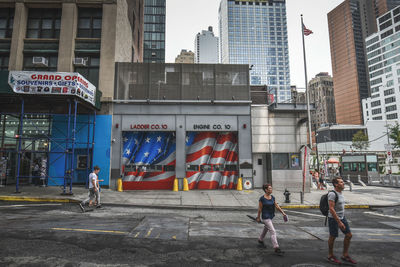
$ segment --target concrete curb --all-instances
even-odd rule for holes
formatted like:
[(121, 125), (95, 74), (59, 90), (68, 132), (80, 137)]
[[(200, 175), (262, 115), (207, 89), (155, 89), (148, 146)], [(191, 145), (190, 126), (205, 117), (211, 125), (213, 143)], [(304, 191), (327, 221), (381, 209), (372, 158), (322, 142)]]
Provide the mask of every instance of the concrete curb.
[[(258, 207), (242, 206), (244, 207), (236, 206), (212, 206), (190, 205), (182, 205), (178, 206), (172, 205), (154, 205), (132, 204), (119, 204), (102, 202), (103, 205), (119, 207), (133, 207), (140, 208), (161, 209), (165, 209), (200, 210), (210, 210), (233, 211), (256, 211)], [(0, 201), (9, 201), (32, 202), (38, 202), (79, 203), (80, 200), (64, 198), (48, 198), (17, 196), (0, 196)], [(365, 209), (376, 208), (391, 207), (400, 206), (400, 204), (386, 205), (359, 205), (349, 204), (344, 206), (347, 209)], [(295, 204), (291, 205), (281, 205), (281, 209), (319, 209), (319, 205), (314, 205)]]
[(12, 201), (31, 202), (47, 202), (70, 203), (77, 203), (80, 201), (72, 199), (56, 198), (50, 198), (30, 197), (26, 197), (22, 196), (18, 197), (19, 196), (0, 196), (0, 201)]

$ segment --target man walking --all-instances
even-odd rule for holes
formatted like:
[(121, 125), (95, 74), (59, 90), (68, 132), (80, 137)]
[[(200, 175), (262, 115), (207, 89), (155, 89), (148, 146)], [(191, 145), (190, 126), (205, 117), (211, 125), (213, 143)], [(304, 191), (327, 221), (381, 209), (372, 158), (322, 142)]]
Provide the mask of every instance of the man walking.
[(330, 234), (328, 242), (329, 250), (328, 261), (335, 264), (342, 264), (334, 255), (333, 250), (335, 240), (338, 236), (339, 227), (345, 236), (344, 240), (343, 253), (341, 258), (345, 263), (354, 264), (358, 263), (349, 256), (348, 252), (352, 235), (349, 225), (344, 214), (345, 204), (345, 200), (342, 192), (344, 188), (344, 182), (340, 177), (332, 179), (332, 183), (334, 187), (334, 190), (328, 193), (329, 211), (328, 218), (329, 232)]
[(83, 212), (85, 211), (84, 208), (85, 205), (89, 204), (90, 207), (91, 205), (92, 207), (94, 198), (96, 198), (97, 205), (101, 204), (100, 203), (99, 193), (98, 180), (98, 173), (100, 172), (100, 168), (96, 165), (92, 173), (90, 173), (89, 178), (89, 197), (80, 203), (79, 204), (80, 207)]

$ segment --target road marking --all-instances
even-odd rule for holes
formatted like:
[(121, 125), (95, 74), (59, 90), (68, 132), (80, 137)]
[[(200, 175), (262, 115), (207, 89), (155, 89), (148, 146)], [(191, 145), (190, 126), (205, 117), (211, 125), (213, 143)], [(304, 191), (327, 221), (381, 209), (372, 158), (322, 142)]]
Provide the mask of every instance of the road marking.
[(367, 235), (372, 236), (383, 236), (383, 234), (375, 233), (367, 233)]
[(17, 205), (12, 205), (0, 206), (0, 208), (15, 207), (27, 207), (42, 206), (60, 206), (63, 204), (29, 204), (25, 205), (19, 204), (15, 204)]
[(383, 241), (383, 239), (368, 239), (366, 240), (373, 241)]
[(321, 217), (324, 218), (327, 217), (322, 215), (310, 213), (304, 212), (295, 211), (291, 210), (285, 210), (285, 212), (294, 213), (306, 215), (317, 217)]
[(391, 236), (400, 236), (400, 234), (388, 234)]
[(137, 232), (135, 236), (133, 237), (136, 238), (139, 236), (140, 232)]
[(150, 229), (147, 234), (146, 237), (148, 237), (151, 233), (153, 229), (154, 228), (150, 228)]
[(92, 232), (109, 233), (124, 234), (128, 234), (128, 232), (119, 231), (111, 230), (105, 230), (87, 229), (83, 229), (65, 228), (50, 228), (53, 230), (70, 231), (87, 232)]
[(381, 214), (377, 212), (369, 211), (365, 211), (364, 213), (378, 216), (392, 218), (396, 219), (400, 219), (400, 216), (388, 215)]

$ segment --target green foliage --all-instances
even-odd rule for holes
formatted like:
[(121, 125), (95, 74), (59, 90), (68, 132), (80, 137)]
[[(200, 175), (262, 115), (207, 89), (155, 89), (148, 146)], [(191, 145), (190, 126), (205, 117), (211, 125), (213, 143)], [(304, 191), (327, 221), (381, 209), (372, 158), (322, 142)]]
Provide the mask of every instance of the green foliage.
[(396, 142), (392, 143), (393, 148), (396, 149), (400, 148), (400, 126), (397, 121), (396, 124), (390, 127), (389, 137)]
[(361, 151), (362, 150), (366, 150), (369, 146), (368, 136), (361, 130), (354, 134), (353, 136), (352, 143), (352, 147), (356, 149)]

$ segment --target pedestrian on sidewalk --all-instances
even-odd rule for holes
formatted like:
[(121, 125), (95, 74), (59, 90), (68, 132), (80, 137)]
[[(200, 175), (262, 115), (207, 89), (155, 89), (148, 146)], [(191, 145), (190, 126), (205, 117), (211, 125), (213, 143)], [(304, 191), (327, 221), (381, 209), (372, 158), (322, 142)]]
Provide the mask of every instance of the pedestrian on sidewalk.
[(272, 186), (269, 184), (263, 184), (263, 191), (266, 193), (260, 197), (259, 202), (258, 213), (256, 218), (257, 222), (261, 222), (261, 218), (264, 225), (264, 229), (259, 237), (258, 242), (262, 247), (266, 247), (263, 241), (268, 231), (269, 231), (271, 235), (271, 239), (274, 250), (274, 252), (281, 256), (284, 252), (279, 248), (275, 229), (272, 220), (275, 215), (275, 208), (283, 214), (284, 218), (287, 218), (285, 213), (280, 207), (275, 200), (275, 198), (272, 194)]
[(341, 262), (334, 256), (333, 251), (335, 239), (338, 237), (338, 229), (340, 228), (345, 235), (343, 249), (343, 253), (341, 258), (345, 263), (356, 264), (357, 262), (350, 257), (348, 253), (352, 236), (351, 230), (349, 225), (344, 214), (345, 212), (345, 200), (342, 192), (344, 189), (344, 182), (342, 178), (338, 177), (332, 179), (332, 183), (334, 187), (334, 190), (328, 193), (329, 211), (328, 218), (329, 234), (330, 234), (329, 238), (328, 243), (329, 248), (328, 261), (335, 264), (341, 264)]
[(98, 173), (100, 172), (100, 168), (96, 165), (92, 173), (90, 173), (89, 178), (89, 187), (88, 198), (87, 198), (79, 204), (80, 207), (83, 212), (85, 211), (84, 208), (85, 205), (88, 205), (89, 207), (93, 206), (93, 202), (95, 198), (97, 202), (98, 205), (100, 202), (100, 201), (98, 189)]

